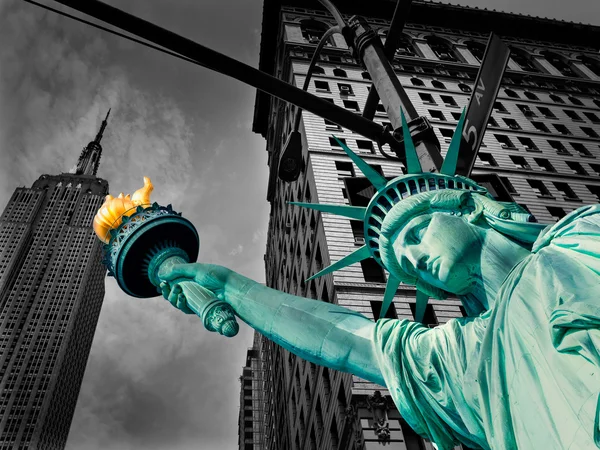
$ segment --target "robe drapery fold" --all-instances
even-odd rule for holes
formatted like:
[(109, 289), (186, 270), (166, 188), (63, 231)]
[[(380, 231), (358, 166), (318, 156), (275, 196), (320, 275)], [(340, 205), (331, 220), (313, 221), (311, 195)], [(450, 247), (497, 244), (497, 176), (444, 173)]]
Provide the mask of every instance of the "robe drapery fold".
[(506, 449), (587, 450), (600, 448), (600, 205), (592, 205), (574, 211), (556, 224), (545, 229), (534, 244), (530, 255), (515, 266), (507, 277), (490, 309), (478, 317), (454, 319), (432, 330), (409, 320), (380, 319), (376, 324), (373, 341), (378, 362), (387, 386), (402, 416), (415, 431), (436, 443), (440, 450), (451, 450), (458, 441), (472, 448), (502, 450)]

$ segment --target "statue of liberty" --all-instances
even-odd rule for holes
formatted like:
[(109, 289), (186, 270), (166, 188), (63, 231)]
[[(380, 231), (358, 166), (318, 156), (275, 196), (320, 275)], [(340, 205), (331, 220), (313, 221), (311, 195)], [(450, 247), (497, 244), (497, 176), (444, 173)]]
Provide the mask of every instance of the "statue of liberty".
[(454, 175), (464, 117), (463, 113), (440, 173), (422, 173), (405, 119), (403, 124), (408, 173), (389, 182), (338, 140), (343, 149), (378, 191), (367, 207), (312, 204), (297, 204), (364, 222), (365, 245), (314, 276), (318, 276), (371, 257), (390, 272), (380, 317), (386, 313), (400, 282), (417, 286), (417, 318), (422, 315), (429, 296), (440, 300), (451, 294), (460, 298), (468, 315), (432, 329), (410, 320), (381, 319), (375, 322), (354, 311), (335, 305), (275, 291), (221, 266), (196, 263), (174, 265), (160, 274), (163, 295), (176, 307), (190, 314), (186, 300), (190, 284), (180, 280), (195, 281), (232, 307), (239, 318), (271, 340), (308, 361), (348, 373), (387, 387), (405, 421), (418, 433), (436, 443), (440, 450), (450, 450), (459, 442), (475, 449), (509, 449), (580, 450), (600, 448), (600, 205), (580, 207), (552, 226), (543, 226), (517, 204), (495, 201), (486, 190), (470, 179)]

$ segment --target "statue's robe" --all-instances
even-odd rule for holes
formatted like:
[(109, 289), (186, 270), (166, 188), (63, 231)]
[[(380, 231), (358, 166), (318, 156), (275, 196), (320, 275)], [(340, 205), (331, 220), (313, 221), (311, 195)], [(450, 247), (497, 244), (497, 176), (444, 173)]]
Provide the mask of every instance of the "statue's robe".
[(409, 320), (381, 319), (376, 323), (374, 341), (378, 362), (387, 386), (401, 414), (414, 430), (436, 443), (440, 450), (452, 449), (457, 440), (472, 448), (503, 450), (584, 450), (600, 448), (600, 204), (578, 209), (543, 231), (533, 246), (531, 255), (514, 267), (505, 280), (489, 310), (475, 318), (454, 319), (432, 330)]

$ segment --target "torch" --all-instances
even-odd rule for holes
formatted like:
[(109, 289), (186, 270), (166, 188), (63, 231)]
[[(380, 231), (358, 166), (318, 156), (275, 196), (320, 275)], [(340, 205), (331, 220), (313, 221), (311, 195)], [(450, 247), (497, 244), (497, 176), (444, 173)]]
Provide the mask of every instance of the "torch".
[[(163, 279), (163, 274), (172, 266), (196, 261), (199, 251), (199, 236), (193, 224), (179, 213), (173, 210), (171, 205), (164, 207), (155, 202), (150, 204), (150, 193), (154, 189), (149, 177), (144, 177), (144, 187), (135, 192), (132, 196), (120, 194), (117, 198), (107, 195), (104, 203), (95, 216), (93, 226), (95, 233), (104, 244), (104, 257), (103, 262), (108, 269), (108, 275), (115, 278), (120, 288), (130, 296), (141, 298), (154, 297), (162, 293), (161, 283), (167, 283)], [(219, 299), (210, 291), (193, 281), (184, 278), (171, 281), (168, 285), (170, 289), (180, 289), (185, 298), (188, 307), (201, 318), (206, 329), (230, 337), (234, 336), (240, 331), (234, 312), (230, 305)]]

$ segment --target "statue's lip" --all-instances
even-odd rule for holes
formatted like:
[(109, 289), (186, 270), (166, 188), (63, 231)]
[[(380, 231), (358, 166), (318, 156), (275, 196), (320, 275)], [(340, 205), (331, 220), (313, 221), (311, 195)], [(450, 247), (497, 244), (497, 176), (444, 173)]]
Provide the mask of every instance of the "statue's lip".
[(430, 260), (427, 264), (427, 269), (429, 273), (430, 274), (434, 277), (437, 278), (438, 273), (439, 269), (439, 264), (435, 263), (441, 258), (438, 256)]

